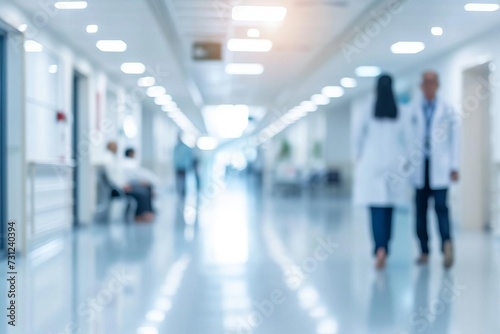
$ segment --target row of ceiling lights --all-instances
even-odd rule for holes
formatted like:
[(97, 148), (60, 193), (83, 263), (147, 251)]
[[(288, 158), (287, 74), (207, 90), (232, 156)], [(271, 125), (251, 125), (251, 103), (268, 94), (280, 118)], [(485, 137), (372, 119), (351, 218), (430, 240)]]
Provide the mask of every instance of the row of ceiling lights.
[[(177, 105), (167, 93), (165, 88), (161, 86), (155, 86), (157, 80), (153, 77), (147, 76), (139, 79), (137, 83), (139, 87), (147, 88), (147, 96), (154, 98), (155, 103), (163, 109), (168, 115), (183, 131), (193, 133), (198, 133), (198, 131), (189, 120)], [(122, 40), (98, 40), (96, 43), (96, 48), (103, 52), (115, 53), (119, 53), (127, 51), (128, 45)], [(79, 10), (86, 9), (89, 4), (85, 1), (62, 1), (54, 3), (54, 8), (62, 10)], [(126, 62), (121, 65), (121, 71), (126, 74), (138, 75), (146, 73), (146, 67), (143, 63), (137, 62)], [(32, 40), (26, 40), (24, 46), (26, 52), (43, 52), (43, 45), (36, 41)], [(99, 26), (95, 24), (91, 24), (86, 27), (87, 34), (96, 34), (99, 30)], [(48, 68), (50, 73), (57, 73), (57, 65), (52, 65)], [(21, 24), (18, 29), (24, 33), (28, 28), (28, 24)]]

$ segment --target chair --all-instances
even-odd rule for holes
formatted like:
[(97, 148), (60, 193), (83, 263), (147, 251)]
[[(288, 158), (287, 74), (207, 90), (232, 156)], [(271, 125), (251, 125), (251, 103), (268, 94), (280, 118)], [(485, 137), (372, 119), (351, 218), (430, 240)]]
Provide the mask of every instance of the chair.
[[(126, 222), (134, 221), (136, 208), (137, 208), (137, 202), (133, 197), (129, 196), (121, 189), (115, 187), (109, 178), (104, 167), (98, 167), (97, 172), (97, 205), (94, 220), (98, 222), (109, 222), (110, 220), (111, 205), (114, 199), (118, 199), (125, 203), (124, 218)], [(113, 197), (113, 192), (118, 196)]]

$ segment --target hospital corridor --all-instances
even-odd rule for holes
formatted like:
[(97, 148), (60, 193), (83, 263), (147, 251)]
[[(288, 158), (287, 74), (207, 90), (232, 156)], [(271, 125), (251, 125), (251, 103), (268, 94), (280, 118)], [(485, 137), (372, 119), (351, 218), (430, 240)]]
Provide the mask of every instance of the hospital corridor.
[(0, 284), (1, 334), (500, 334), (500, 11), (499, 0), (144, 0), (0, 0)]

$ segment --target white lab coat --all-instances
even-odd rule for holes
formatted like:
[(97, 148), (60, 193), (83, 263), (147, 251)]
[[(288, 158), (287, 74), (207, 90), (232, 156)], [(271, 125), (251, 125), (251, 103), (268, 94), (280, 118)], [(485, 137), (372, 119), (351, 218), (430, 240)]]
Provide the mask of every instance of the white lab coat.
[(369, 206), (390, 206), (405, 205), (409, 202), (410, 188), (410, 179), (404, 173), (406, 166), (405, 156), (410, 138), (408, 126), (408, 108), (398, 107), (398, 119), (375, 119), (374, 114), (375, 102), (371, 102), (363, 111), (359, 112), (353, 123), (353, 156), (355, 164), (354, 179), (354, 204)]
[[(459, 153), (460, 149), (460, 115), (454, 112), (453, 108), (438, 98), (431, 124), (430, 181), (430, 185), (432, 189), (444, 189), (449, 187), (451, 182), (450, 175), (452, 171), (458, 171), (460, 159)], [(411, 148), (407, 158), (410, 162), (410, 171), (412, 182), (415, 188), (423, 188), (425, 181), (425, 157), (424, 150), (426, 123), (425, 115), (423, 109), (423, 99), (420, 99), (410, 108), (411, 116), (410, 120), (412, 132)]]

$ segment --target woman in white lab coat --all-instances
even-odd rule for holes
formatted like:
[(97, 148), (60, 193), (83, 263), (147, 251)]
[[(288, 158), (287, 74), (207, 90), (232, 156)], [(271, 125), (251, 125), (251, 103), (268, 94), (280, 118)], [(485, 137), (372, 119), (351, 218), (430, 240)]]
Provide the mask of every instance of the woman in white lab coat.
[(391, 236), (393, 211), (395, 206), (405, 203), (408, 199), (407, 192), (407, 180), (404, 171), (406, 165), (404, 159), (408, 135), (404, 112), (396, 103), (392, 86), (392, 78), (388, 75), (381, 75), (378, 80), (375, 101), (369, 104), (365, 111), (358, 113), (358, 119), (354, 122), (353, 135), (353, 152), (355, 163), (354, 200), (356, 204), (367, 206), (370, 210), (377, 268), (381, 269), (385, 266), (386, 258), (389, 252), (389, 244)]

